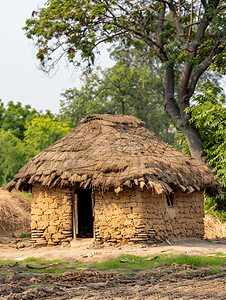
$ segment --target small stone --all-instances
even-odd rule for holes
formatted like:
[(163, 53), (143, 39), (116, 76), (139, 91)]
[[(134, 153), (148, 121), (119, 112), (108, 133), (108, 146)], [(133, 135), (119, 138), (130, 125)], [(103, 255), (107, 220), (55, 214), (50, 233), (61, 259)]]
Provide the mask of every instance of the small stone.
[(24, 248), (26, 245), (23, 241), (22, 243), (18, 243), (17, 246), (18, 249)]
[(48, 243), (48, 245), (57, 245), (57, 243), (52, 241), (53, 240), (49, 240)]
[(64, 241), (60, 243), (62, 244), (61, 245), (65, 246), (69, 246), (69, 242)]

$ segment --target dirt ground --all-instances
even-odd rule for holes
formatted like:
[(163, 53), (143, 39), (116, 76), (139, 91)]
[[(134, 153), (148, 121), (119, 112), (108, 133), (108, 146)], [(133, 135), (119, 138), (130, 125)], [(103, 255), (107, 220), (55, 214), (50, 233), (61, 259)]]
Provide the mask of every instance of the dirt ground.
[[(206, 268), (189, 271), (183, 270), (168, 270), (165, 265), (160, 266), (161, 272), (159, 272), (159, 268), (153, 272), (142, 272), (142, 270), (132, 269), (131, 274), (121, 274), (117, 272), (107, 272), (104, 270), (97, 270), (89, 269), (77, 271), (66, 272), (64, 276), (47, 274), (23, 274), (23, 268), (27, 268), (21, 265), (21, 270), (15, 269), (13, 275), (0, 275), (0, 300), (27, 299), (128, 299), (206, 299), (226, 299), (226, 273), (215, 274)], [(84, 239), (72, 243), (72, 247), (59, 246), (49, 247), (35, 247), (28, 243), (18, 243), (18, 240), (4, 237), (0, 238), (0, 259), (6, 260), (11, 259), (18, 261), (28, 257), (33, 257), (45, 259), (58, 259), (73, 262), (81, 261), (85, 264), (89, 264), (115, 258), (123, 254), (129, 254), (143, 256), (168, 253), (177, 254), (183, 253), (189, 255), (213, 255), (218, 252), (226, 253), (226, 240), (214, 241), (190, 239), (178, 241), (170, 241), (171, 245), (164, 243), (153, 245), (105, 245), (93, 246), (92, 240)], [(226, 267), (222, 267), (222, 271), (226, 271)], [(35, 288), (30, 287), (35, 284)]]

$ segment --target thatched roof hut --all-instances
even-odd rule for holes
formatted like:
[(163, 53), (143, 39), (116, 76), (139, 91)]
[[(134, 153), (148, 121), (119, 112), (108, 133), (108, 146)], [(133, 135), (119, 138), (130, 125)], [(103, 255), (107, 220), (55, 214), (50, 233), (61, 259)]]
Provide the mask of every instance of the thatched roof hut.
[(163, 193), (169, 193), (176, 189), (189, 193), (196, 191), (205, 190), (212, 195), (219, 191), (219, 183), (214, 180), (214, 176), (207, 166), (187, 155), (181, 153), (171, 146), (162, 141), (144, 127), (144, 122), (134, 116), (114, 115), (102, 115), (94, 114), (88, 116), (71, 132), (36, 156), (24, 166), (20, 170), (6, 187), (9, 190), (15, 189), (29, 191), (34, 183), (38, 183), (45, 188), (51, 188), (55, 186), (66, 187), (71, 187), (79, 185), (82, 189), (91, 189), (105, 191), (112, 189), (118, 194), (126, 187), (131, 187), (138, 184), (142, 190), (145, 187), (153, 190), (159, 194)]
[(113, 115), (96, 115), (88, 115), (73, 131), (40, 153), (24, 166), (5, 188), (9, 190), (16, 189), (27, 191), (32, 190), (32, 215), (31, 220), (32, 238), (35, 243), (55, 245), (70, 242), (73, 238), (94, 237), (97, 241), (120, 242), (149, 241), (154, 239), (155, 242), (168, 238), (191, 237), (204, 237), (204, 224), (203, 191), (213, 194), (217, 193), (220, 187), (209, 168), (195, 159), (181, 153), (158, 138), (144, 127), (144, 122), (133, 116)]

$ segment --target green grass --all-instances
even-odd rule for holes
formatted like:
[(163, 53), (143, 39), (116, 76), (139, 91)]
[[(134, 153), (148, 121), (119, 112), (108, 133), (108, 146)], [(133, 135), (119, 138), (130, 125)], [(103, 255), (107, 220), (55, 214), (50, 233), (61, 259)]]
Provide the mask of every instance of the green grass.
[[(110, 272), (117, 269), (118, 272), (125, 274), (129, 273), (131, 269), (139, 268), (142, 273), (142, 271), (149, 272), (156, 272), (156, 268), (162, 263), (167, 263), (164, 269), (157, 271), (161, 272), (166, 271), (170, 271), (176, 268), (179, 270), (183, 269), (182, 264), (191, 265), (195, 268), (207, 267), (215, 273), (223, 272), (218, 267), (226, 264), (226, 254), (221, 252), (217, 252), (214, 256), (191, 256), (183, 254), (178, 255), (160, 254), (156, 260), (150, 261), (151, 260), (145, 261), (145, 259), (153, 256), (147, 256), (143, 257), (127, 254), (129, 255), (122, 255), (115, 259), (113, 259), (99, 263), (95, 263), (91, 265), (82, 265), (81, 261), (77, 264), (73, 263), (65, 262), (58, 259), (50, 260), (42, 260), (44, 259), (30, 257), (20, 261), (12, 260), (0, 260), (0, 265), (10, 264), (15, 265), (26, 264), (37, 267), (50, 266), (46, 269), (30, 269), (24, 273), (52, 273), (61, 274), (69, 270), (74, 270), (86, 268), (102, 269), (102, 271), (108, 271)], [(136, 263), (132, 262), (120, 263), (120, 259), (124, 259), (126, 258), (132, 261), (134, 260)], [(8, 271), (2, 271), (1, 275), (13, 273), (14, 272), (10, 272), (10, 266)], [(187, 269), (188, 272), (192, 270)], [(177, 264), (176, 266), (171, 264)], [(148, 270), (151, 266), (152, 268)]]
[(17, 194), (19, 194), (23, 197), (29, 200), (32, 200), (32, 194), (30, 193), (21, 192), (17, 191)]
[(44, 264), (53, 263), (61, 262), (62, 261), (58, 259), (50, 260), (44, 260), (39, 258), (29, 257), (19, 261), (13, 260), (1, 260), (0, 258), (0, 264), (4, 265), (4, 264), (8, 263), (15, 264), (17, 262), (19, 264), (27, 263), (32, 262), (36, 262), (37, 264), (46, 263)]
[(1, 273), (0, 271), (0, 275), (6, 275), (10, 276), (14, 274), (14, 272), (2, 271)]
[[(133, 255), (122, 255), (115, 259), (110, 260), (105, 262), (91, 264), (90, 267), (95, 268), (104, 268), (117, 269), (122, 267), (126, 269), (137, 268), (145, 268), (149, 266), (158, 266), (159, 264), (164, 262), (169, 264), (169, 267), (173, 263), (180, 265), (186, 264), (191, 265), (197, 268), (208, 266), (217, 265), (221, 266), (225, 265), (226, 261), (226, 257), (219, 257), (218, 254), (212, 257), (200, 256), (192, 256), (181, 254), (175, 257), (170, 257), (165, 254), (161, 254), (156, 260), (150, 261), (145, 261), (144, 259), (152, 256), (141, 257)], [(132, 262), (124, 263), (120, 263), (120, 259), (124, 259), (127, 258), (130, 260), (133, 260), (138, 263), (130, 263)]]
[(213, 210), (209, 210), (215, 205), (216, 205), (216, 200), (215, 202), (214, 197), (209, 197), (205, 196), (204, 209), (206, 211), (210, 211), (206, 214), (209, 215), (211, 215), (216, 218), (218, 218), (223, 224), (226, 220), (226, 211), (223, 210), (221, 211), (217, 209), (217, 205)]
[(20, 237), (23, 238), (31, 238), (31, 233), (22, 233)]
[(216, 274), (223, 273), (224, 271), (220, 269), (216, 266), (213, 266), (209, 267), (209, 270)]
[[(46, 269), (30, 269), (26, 272), (23, 273), (42, 273), (61, 274), (67, 271), (68, 270), (75, 270), (79, 269), (77, 268), (86, 267), (79, 264), (73, 264), (66, 262), (64, 262), (58, 259), (50, 260), (45, 260), (38, 258), (30, 257), (26, 258), (26, 259), (18, 261), (14, 260), (0, 260), (0, 265), (3, 266), (6, 264), (10, 264), (19, 266), (20, 265), (25, 263), (32, 266), (37, 267), (50, 266)], [(0, 275), (13, 273), (14, 272), (3, 271)], [(49, 265), (52, 264), (53, 266)]]
[(33, 290), (34, 289), (39, 286), (37, 285), (33, 285), (28, 287)]

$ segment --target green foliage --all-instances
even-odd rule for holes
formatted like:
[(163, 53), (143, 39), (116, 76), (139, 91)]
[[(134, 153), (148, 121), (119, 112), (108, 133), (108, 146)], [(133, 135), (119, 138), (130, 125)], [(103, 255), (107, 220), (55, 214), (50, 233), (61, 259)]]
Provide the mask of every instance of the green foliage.
[[(111, 55), (117, 61), (116, 65), (103, 71), (98, 68), (94, 74), (85, 76), (84, 83), (80, 90), (75, 88), (67, 90), (61, 95), (65, 98), (61, 102), (60, 117), (65, 120), (70, 120), (70, 125), (74, 127), (87, 115), (94, 113), (105, 114), (103, 113), (134, 115), (146, 122), (145, 126), (163, 140), (174, 145), (174, 129), (168, 112), (164, 108), (164, 84), (159, 78), (154, 71), (154, 65), (143, 63), (142, 59), (137, 51), (133, 55), (129, 52), (123, 51), (120, 47), (116, 47)], [(160, 69), (158, 70), (164, 82), (164, 75)]]
[[(204, 84), (199, 84), (199, 86), (201, 93), (200, 93), (193, 97), (193, 101), (194, 105), (191, 109), (191, 116), (190, 122), (194, 124), (198, 129), (202, 139), (203, 143), (203, 148), (209, 159), (209, 164), (214, 166), (214, 170), (217, 174), (216, 177), (220, 178), (222, 187), (226, 187), (226, 116), (225, 97), (222, 93), (222, 89), (208, 82)], [(186, 140), (183, 137), (181, 143), (182, 143), (184, 152), (188, 152), (188, 148)], [(190, 109), (187, 109), (186, 112), (189, 113)]]
[(210, 197), (207, 195), (205, 195), (204, 205), (204, 209), (205, 211), (209, 211), (211, 209), (215, 206), (216, 208), (216, 200), (215, 202), (214, 197)]
[(222, 190), (224, 190), (224, 194), (222, 195), (216, 195), (214, 198), (214, 199), (217, 204), (217, 206), (218, 210), (223, 212), (223, 211), (225, 212), (224, 217), (225, 221), (226, 219), (226, 190), (224, 189), (222, 187)]
[(12, 134), (11, 131), (5, 131), (2, 129), (0, 129), (0, 184), (2, 185), (6, 185), (7, 181), (27, 162), (27, 155), (26, 148), (21, 140)]
[(209, 270), (214, 273), (216, 274), (223, 273), (225, 272), (223, 270), (218, 268), (219, 267), (213, 266), (208, 268), (210, 269)]
[(20, 237), (23, 238), (31, 238), (31, 233), (22, 233)]
[[(5, 186), (13, 177), (25, 163), (29, 161), (32, 157), (46, 148), (67, 134), (71, 130), (66, 121), (63, 122), (55, 117), (53, 115), (49, 110), (44, 113), (38, 112), (29, 105), (22, 107), (21, 103), (14, 104), (11, 100), (5, 108), (2, 101), (0, 99), (0, 185)], [(31, 198), (31, 196), (26, 195), (26, 197)]]
[(25, 143), (29, 152), (29, 156), (32, 157), (36, 155), (61, 138), (71, 131), (71, 129), (66, 122), (60, 122), (57, 118), (42, 114), (43, 115), (36, 116), (31, 120), (26, 123), (25, 139), (24, 140)]
[[(140, 268), (144, 268), (150, 266), (158, 266), (159, 264), (164, 262), (169, 264), (170, 267), (174, 263), (181, 265), (185, 264), (192, 265), (197, 268), (216, 265), (221, 266), (225, 265), (226, 257), (220, 257), (216, 255), (212, 257), (198, 256), (191, 256), (182, 254), (175, 256), (160, 255), (156, 260), (149, 261), (151, 260), (145, 261), (144, 259), (151, 256), (142, 257), (128, 254), (129, 255), (122, 255), (115, 259), (111, 259), (111, 260), (99, 263), (95, 263), (89, 266), (91, 267), (98, 268), (104, 268), (117, 269), (122, 267), (122, 265), (125, 269)], [(127, 258), (132, 261), (133, 260), (138, 263), (130, 263), (132, 262), (124, 263), (120, 263), (120, 259), (124, 259)]]
[[(190, 98), (194, 93), (196, 85), (202, 74), (208, 70), (218, 72), (219, 76), (225, 74), (226, 58), (225, 44), (226, 30), (225, 8), (226, 0), (208, 2), (201, 0), (196, 1), (191, 13), (191, 4), (190, 0), (180, 1), (153, 1), (146, 3), (142, 1), (129, 1), (107, 0), (103, 2), (84, 0), (57, 0), (51, 1), (49, 0), (42, 9), (33, 14), (31, 18), (27, 20), (24, 29), (28, 38), (33, 40), (38, 49), (37, 57), (40, 61), (42, 69), (47, 72), (54, 68), (61, 58), (66, 56), (69, 62), (80, 67), (82, 62), (88, 65), (89, 72), (99, 50), (99, 44), (120, 44), (127, 48), (143, 49), (147, 52), (143, 60), (147, 60), (150, 56), (158, 62), (163, 69), (167, 69), (167, 79), (165, 93), (166, 99), (165, 104), (178, 128), (190, 139), (190, 145), (194, 156), (198, 147), (202, 152), (199, 135), (196, 143), (192, 143), (192, 135), (193, 129), (187, 123), (190, 116), (186, 117), (183, 110), (190, 105)], [(210, 158), (210, 163), (216, 164), (218, 175), (223, 179), (225, 171), (224, 163), (220, 162), (219, 157), (225, 146), (212, 148), (215, 157)], [(123, 81), (123, 88), (117, 89), (117, 104), (120, 96), (122, 106), (128, 100), (128, 85)], [(173, 70), (179, 70), (180, 75), (177, 87), (177, 100), (174, 88), (176, 80)], [(94, 105), (100, 106), (98, 100)], [(109, 89), (108, 94), (113, 98)], [(106, 94), (106, 87), (102, 92)], [(196, 157), (201, 160), (201, 155)], [(116, 74), (119, 78), (122, 74)], [(75, 94), (81, 93), (76, 90)], [(135, 108), (132, 113), (136, 113)], [(212, 127), (217, 126), (213, 123)]]
[(33, 290), (34, 289), (38, 287), (38, 285), (32, 285), (28, 287)]
[(19, 101), (16, 105), (12, 101), (8, 102), (7, 106), (8, 107), (4, 108), (3, 103), (0, 99), (0, 128), (1, 128), (6, 131), (10, 131), (14, 136), (18, 138), (22, 141), (24, 138), (24, 131), (26, 130), (25, 125), (26, 121), (32, 118), (36, 115), (39, 113), (34, 109), (32, 109), (30, 105), (25, 105), (24, 109)]
[[(193, 97), (193, 106), (191, 109), (191, 117), (190, 122), (194, 124), (198, 128), (203, 144), (203, 148), (209, 160), (209, 164), (214, 166), (214, 170), (216, 173), (216, 177), (220, 178), (223, 194), (224, 195), (217, 195), (211, 198), (206, 197), (209, 199), (205, 203), (205, 210), (210, 209), (206, 206), (210, 203), (210, 205), (218, 204), (215, 210), (208, 213), (218, 217), (223, 223), (226, 219), (226, 144), (226, 117), (225, 96), (222, 92), (221, 88), (215, 86), (209, 82), (203, 84), (199, 84), (199, 89), (200, 93)], [(182, 147), (182, 151), (185, 153), (190, 154), (189, 148), (185, 137), (178, 133), (177, 137)], [(190, 108), (185, 111), (190, 113)]]
[(27, 152), (27, 148), (23, 141), (24, 137), (24, 133), (26, 129), (25, 126), (26, 121), (27, 121), (39, 113), (29, 105), (22, 107), (21, 103), (14, 104), (11, 100), (5, 108), (1, 99), (0, 101), (0, 184), (5, 186), (8, 181), (12, 179), (13, 175), (18, 172), (18, 171), (30, 158)]
[[(177, 265), (177, 270), (184, 270), (183, 266), (184, 264), (193, 266), (193, 268), (210, 267), (213, 272), (220, 272), (219, 266), (224, 266), (226, 261), (226, 254), (222, 253), (216, 253), (215, 256), (191, 256), (183, 254), (177, 255), (172, 255), (160, 254), (156, 260), (144, 260), (147, 258), (153, 256), (138, 256), (127, 254), (129, 255), (122, 255), (114, 259), (110, 259), (110, 260), (99, 263), (95, 263), (87, 266), (90, 268), (107, 269), (110, 271), (116, 269), (125, 274), (127, 274), (129, 270), (134, 269), (141, 269), (141, 271), (145, 271), (152, 272), (156, 268), (162, 263), (168, 263), (169, 267), (161, 271), (176, 269), (173, 263)], [(38, 267), (48, 266), (48, 269), (38, 269), (40, 270), (30, 269), (27, 273), (56, 273), (61, 274), (68, 270), (75, 270), (84, 268), (88, 268), (85, 265), (73, 264), (67, 262), (63, 262), (57, 259), (53, 260), (44, 260), (37, 258), (30, 257), (23, 260), (18, 261), (12, 260), (0, 260), (0, 266), (9, 263), (14, 265), (18, 265), (26, 263), (29, 265), (31, 261), (33, 266)], [(126, 258), (133, 262), (120, 263), (120, 259), (124, 259)], [(6, 271), (5, 274), (10, 274), (10, 272)], [(149, 269), (150, 265), (153, 269)]]
[[(164, 51), (167, 56), (167, 60), (177, 64), (192, 61), (194, 67), (206, 59), (216, 46), (216, 38), (223, 41), (225, 37), (225, 30), (226, 24), (223, 8), (226, 0), (221, 1), (221, 5), (217, 8), (216, 3), (209, 3), (204, 6), (201, 0), (196, 1), (193, 11), (193, 27), (187, 26), (190, 22), (191, 12), (191, 3), (188, 1), (175, 1), (176, 9), (180, 9), (179, 23), (185, 28), (183, 35), (178, 30), (178, 24), (169, 13), (167, 4), (154, 1), (148, 6), (141, 1), (136, 2), (126, 1), (113, 1), (95, 2), (84, 0), (55, 0), (53, 1), (47, 1), (46, 5), (34, 14), (27, 20), (24, 28), (26, 35), (29, 39), (34, 39), (38, 49), (37, 57), (44, 68), (49, 66), (51, 70), (61, 57), (66, 56), (69, 62), (79, 65), (81, 64), (79, 57), (89, 65), (93, 63), (98, 45), (105, 43), (124, 42), (122, 43), (137, 46), (137, 40), (144, 42), (150, 48), (149, 52), (156, 57), (160, 57), (163, 51), (160, 46), (160, 39), (164, 47)], [(193, 58), (188, 56), (184, 42), (193, 40), (196, 34), (198, 26), (202, 20), (206, 22), (207, 18), (212, 23), (206, 28), (201, 44)], [(218, 68), (218, 71), (224, 73), (225, 60), (225, 51), (221, 52), (219, 52), (214, 58), (213, 68)], [(162, 23), (158, 20), (164, 20)]]
[(226, 109), (223, 105), (225, 101), (224, 95), (218, 95), (221, 91), (220, 89), (216, 89), (212, 84), (207, 84), (203, 86), (203, 95), (197, 95), (194, 100), (198, 101), (198, 105), (193, 108), (191, 120), (199, 130), (203, 143), (203, 148), (209, 159), (209, 164), (215, 166), (215, 170), (217, 173), (217, 177), (221, 178), (222, 186), (226, 188)]
[(224, 188), (222, 188), (223, 192), (224, 192), (223, 195), (218, 195), (211, 197), (205, 195), (205, 199), (204, 206), (205, 211), (210, 211), (207, 213), (217, 218), (222, 222), (224, 223), (226, 220), (226, 192)]
[(19, 194), (23, 197), (29, 200), (32, 200), (32, 194), (31, 193), (29, 194), (25, 192), (21, 192), (17, 191), (17, 194)]

